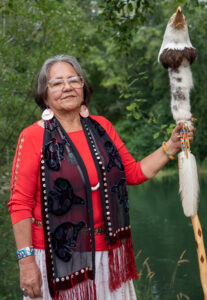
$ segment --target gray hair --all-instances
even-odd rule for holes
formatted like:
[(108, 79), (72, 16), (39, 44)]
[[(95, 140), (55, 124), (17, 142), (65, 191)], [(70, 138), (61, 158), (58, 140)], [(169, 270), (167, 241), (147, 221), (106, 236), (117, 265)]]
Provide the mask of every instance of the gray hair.
[(45, 101), (47, 97), (47, 89), (49, 74), (50, 69), (55, 63), (60, 62), (65, 62), (69, 64), (73, 67), (77, 74), (81, 76), (83, 78), (84, 82), (83, 93), (84, 91), (84, 96), (83, 105), (84, 103), (87, 107), (88, 106), (92, 92), (92, 90), (91, 86), (90, 86), (86, 76), (80, 66), (80, 65), (75, 57), (66, 55), (57, 55), (46, 60), (42, 66), (38, 74), (37, 79), (35, 93), (35, 100), (38, 105), (41, 109), (45, 109), (46, 107)]

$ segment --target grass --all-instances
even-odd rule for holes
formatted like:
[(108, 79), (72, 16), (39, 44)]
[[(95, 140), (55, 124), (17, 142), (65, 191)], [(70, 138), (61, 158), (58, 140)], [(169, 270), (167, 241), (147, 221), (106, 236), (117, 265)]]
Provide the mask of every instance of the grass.
[(175, 279), (178, 268), (183, 263), (189, 262), (189, 261), (183, 258), (185, 253), (186, 253), (186, 250), (184, 250), (181, 254), (181, 255), (177, 263), (176, 262), (175, 268), (173, 272), (170, 284), (170, 288), (172, 289), (174, 285), (175, 281)]
[[(184, 294), (181, 292), (176, 291), (176, 288), (174, 288), (176, 277), (177, 271), (178, 273), (178, 268), (183, 264), (189, 262), (188, 260), (184, 259), (184, 256), (186, 252), (186, 250), (184, 250), (181, 254), (178, 260), (175, 265), (171, 278), (166, 278), (166, 282), (168, 282), (167, 286), (165, 289), (164, 293), (160, 299), (160, 296), (156, 293), (155, 286), (156, 278), (156, 274), (151, 270), (149, 262), (149, 257), (145, 258), (143, 262), (139, 266), (140, 270), (139, 275), (139, 280), (134, 283), (135, 285), (136, 294), (138, 299), (143, 300), (155, 300), (159, 299), (164, 300), (170, 300), (172, 299), (183, 300), (185, 299), (190, 300), (189, 296)], [(136, 262), (138, 260), (142, 253), (141, 249), (135, 257)]]
[[(138, 299), (147, 300), (152, 300), (157, 299), (155, 295), (153, 295), (153, 279), (155, 275), (155, 273), (151, 270), (148, 260), (149, 262), (149, 257), (147, 257), (143, 262), (140, 268), (139, 274), (139, 279), (135, 284), (136, 296), (137, 294)], [(140, 250), (135, 257), (135, 260), (137, 260), (140, 256), (142, 252), (141, 250)]]

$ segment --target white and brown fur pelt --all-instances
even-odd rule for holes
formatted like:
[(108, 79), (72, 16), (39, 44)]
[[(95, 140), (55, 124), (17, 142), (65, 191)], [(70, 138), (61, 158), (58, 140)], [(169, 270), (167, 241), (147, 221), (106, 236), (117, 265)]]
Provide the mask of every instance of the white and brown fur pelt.
[[(171, 91), (171, 111), (176, 124), (183, 122), (187, 128), (192, 124), (191, 119), (192, 118), (190, 102), (190, 92), (193, 87), (193, 81), (190, 67), (197, 55), (196, 49), (192, 45), (189, 37), (188, 30), (184, 15), (183, 15), (180, 6), (172, 16), (168, 22), (159, 54), (158, 59), (163, 66), (168, 69)], [(179, 162), (180, 193), (185, 216), (194, 216), (197, 212), (199, 188), (197, 171), (196, 160), (192, 153), (189, 152), (188, 158), (183, 150), (178, 156)]]

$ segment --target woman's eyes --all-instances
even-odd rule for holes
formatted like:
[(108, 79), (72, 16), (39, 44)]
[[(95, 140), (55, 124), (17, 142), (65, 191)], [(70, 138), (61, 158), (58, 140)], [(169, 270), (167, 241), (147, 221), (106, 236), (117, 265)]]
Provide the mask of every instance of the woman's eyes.
[(57, 81), (53, 83), (53, 87), (54, 86), (60, 85), (64, 83), (64, 81)]
[(73, 84), (71, 85), (76, 84), (81, 84), (81, 79), (77, 77), (73, 77), (63, 80), (59, 79), (61, 80), (55, 80), (50, 83), (52, 87), (59, 86), (60, 86), (67, 82), (69, 84)]
[(79, 82), (79, 79), (77, 78), (71, 78), (67, 81), (70, 83), (75, 83)]

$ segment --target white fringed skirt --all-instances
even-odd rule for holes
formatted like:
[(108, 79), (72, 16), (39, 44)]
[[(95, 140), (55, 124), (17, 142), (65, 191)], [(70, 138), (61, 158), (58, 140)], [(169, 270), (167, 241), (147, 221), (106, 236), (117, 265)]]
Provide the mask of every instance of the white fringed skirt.
[[(108, 251), (96, 251), (96, 257), (95, 261), (96, 265), (96, 274), (95, 279), (97, 300), (137, 300), (134, 287), (132, 279), (125, 283), (123, 283), (121, 287), (116, 290), (112, 292), (109, 289), (109, 279), (108, 256)], [(45, 250), (41, 249), (35, 249), (35, 258), (38, 265), (40, 269), (42, 276), (42, 288), (43, 298), (34, 298), (37, 300), (52, 300), (49, 292), (47, 280), (47, 276), (45, 258)], [(29, 297), (23, 297), (24, 300), (33, 300)], [(69, 300), (71, 299), (66, 299)]]

